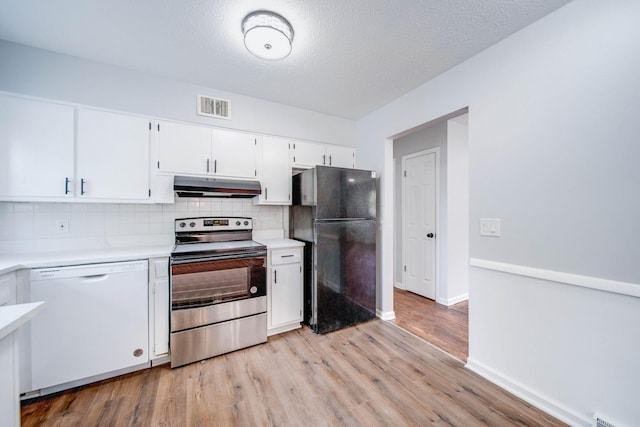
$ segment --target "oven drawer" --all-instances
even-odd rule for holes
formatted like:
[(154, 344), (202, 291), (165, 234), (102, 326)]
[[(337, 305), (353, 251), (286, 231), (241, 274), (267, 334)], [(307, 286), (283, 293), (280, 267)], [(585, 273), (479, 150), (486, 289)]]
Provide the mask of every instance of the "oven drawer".
[(265, 296), (252, 298), (195, 308), (175, 310), (171, 310), (171, 332), (180, 331), (214, 323), (223, 322), (228, 320), (266, 312), (267, 308), (267, 300)]
[(267, 341), (267, 324), (266, 313), (251, 316), (171, 334), (171, 367), (173, 368), (211, 357), (259, 344)]
[(301, 248), (289, 248), (287, 249), (274, 250), (270, 251), (270, 263), (273, 267), (273, 265), (279, 265), (284, 264), (297, 263), (301, 262)]

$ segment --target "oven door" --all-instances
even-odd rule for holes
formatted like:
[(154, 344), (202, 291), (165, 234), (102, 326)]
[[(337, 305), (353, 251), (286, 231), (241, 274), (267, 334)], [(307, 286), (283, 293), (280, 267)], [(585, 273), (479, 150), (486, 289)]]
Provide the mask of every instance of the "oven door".
[(266, 295), (266, 256), (263, 251), (257, 254), (228, 255), (217, 257), (202, 258), (195, 260), (182, 261), (178, 258), (172, 259), (171, 296), (172, 310), (195, 308), (232, 301), (258, 297)]

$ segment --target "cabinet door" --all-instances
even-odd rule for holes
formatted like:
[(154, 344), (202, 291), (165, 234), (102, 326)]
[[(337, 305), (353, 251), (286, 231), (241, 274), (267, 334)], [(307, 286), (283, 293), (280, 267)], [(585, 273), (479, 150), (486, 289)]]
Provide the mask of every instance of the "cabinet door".
[(262, 137), (261, 176), (262, 193), (258, 199), (258, 204), (264, 204), (291, 205), (291, 189), (292, 181), (289, 151), (290, 141), (277, 138)]
[(0, 95), (0, 159), (0, 198), (23, 197), (72, 197), (72, 184), (74, 169), (74, 109), (70, 106)]
[(293, 143), (292, 158), (294, 167), (310, 168), (319, 165), (324, 165), (326, 160), (325, 144), (306, 142), (297, 141)]
[(76, 195), (81, 198), (104, 199), (142, 200), (149, 199), (150, 182), (149, 173), (149, 159), (150, 119), (141, 117), (80, 108), (78, 116), (78, 135)]
[(11, 305), (16, 304), (17, 299), (16, 276), (16, 272), (0, 275), (0, 307), (6, 305)]
[(355, 149), (350, 147), (328, 145), (326, 155), (326, 165), (331, 166), (347, 168), (355, 168)]
[(195, 174), (206, 175), (212, 170), (211, 147), (211, 129), (206, 127), (176, 123), (172, 122), (158, 121), (155, 127), (157, 137), (158, 151), (157, 169), (162, 172), (191, 175)]
[(294, 322), (300, 322), (302, 319), (302, 308), (301, 304), (302, 298), (302, 281), (301, 264), (295, 263), (276, 266), (271, 268), (271, 315), (270, 327), (275, 327)]
[(169, 302), (169, 262), (168, 258), (149, 259), (150, 300), (150, 325), (152, 328), (150, 331), (150, 339), (152, 342), (151, 359), (167, 355), (169, 350), (169, 315), (170, 311)]
[(257, 159), (257, 144), (256, 137), (250, 134), (235, 132), (219, 129), (212, 129), (212, 152), (213, 160), (212, 173), (217, 176), (244, 178), (256, 179), (257, 171), (256, 165)]

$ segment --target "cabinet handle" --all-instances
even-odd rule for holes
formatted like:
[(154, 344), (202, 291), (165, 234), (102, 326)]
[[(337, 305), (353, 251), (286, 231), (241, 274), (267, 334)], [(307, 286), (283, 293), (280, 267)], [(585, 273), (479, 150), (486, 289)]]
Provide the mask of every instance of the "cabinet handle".
[(277, 270), (274, 270), (274, 284), (278, 283), (277, 282)]
[(210, 169), (210, 159), (207, 159), (206, 168), (206, 172), (209, 173)]
[(87, 182), (83, 179), (81, 179), (81, 190), (80, 194), (83, 195), (85, 194), (85, 188), (84, 190), (85, 182)]
[(323, 165), (326, 165), (326, 155), (323, 155)]
[(294, 256), (293, 254), (288, 254), (290, 255), (281, 255), (281, 258), (295, 257)]
[(217, 173), (217, 160), (214, 160), (214, 173)]
[(268, 188), (265, 187), (265, 200), (268, 200)]
[(329, 165), (332, 166), (332, 157), (330, 154), (329, 159)]
[(68, 177), (66, 177), (65, 180), (65, 195), (68, 194), (69, 194), (69, 183), (70, 181)]

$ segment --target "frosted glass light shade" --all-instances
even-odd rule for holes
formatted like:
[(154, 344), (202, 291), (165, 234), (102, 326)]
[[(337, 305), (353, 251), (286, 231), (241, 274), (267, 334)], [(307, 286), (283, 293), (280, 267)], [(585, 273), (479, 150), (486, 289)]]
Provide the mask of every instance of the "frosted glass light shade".
[(243, 19), (242, 26), (242, 30), (244, 34), (244, 43), (248, 51), (257, 57), (268, 60), (279, 60), (285, 58), (291, 53), (292, 47), (291, 43), (293, 39), (293, 30), (290, 24), (282, 17), (272, 12), (264, 11), (257, 11), (248, 15)]

